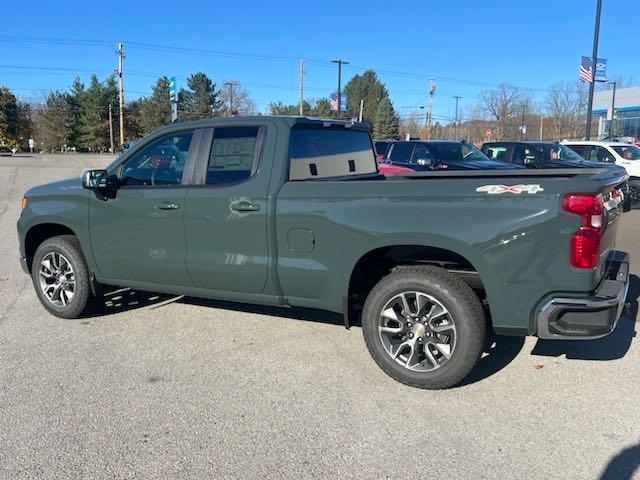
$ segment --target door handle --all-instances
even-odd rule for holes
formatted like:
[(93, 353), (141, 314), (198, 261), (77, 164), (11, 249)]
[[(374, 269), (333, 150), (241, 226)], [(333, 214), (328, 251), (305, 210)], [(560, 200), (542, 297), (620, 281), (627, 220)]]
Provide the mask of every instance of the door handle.
[(176, 210), (180, 208), (178, 204), (170, 202), (163, 202), (165, 203), (160, 203), (155, 205), (155, 208), (159, 210)]
[(231, 209), (235, 211), (246, 212), (256, 211), (260, 210), (260, 205), (252, 203), (248, 201), (241, 201), (235, 202), (230, 205)]

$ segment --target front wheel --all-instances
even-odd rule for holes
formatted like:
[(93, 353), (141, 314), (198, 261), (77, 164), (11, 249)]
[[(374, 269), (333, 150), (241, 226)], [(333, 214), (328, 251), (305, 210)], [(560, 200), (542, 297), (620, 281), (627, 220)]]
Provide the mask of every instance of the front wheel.
[(365, 303), (362, 316), (362, 326), (365, 341), (371, 355), (384, 372), (404, 384), (425, 389), (439, 389), (452, 387), (462, 381), (473, 368), (481, 355), (485, 337), (485, 321), (483, 309), (477, 296), (466, 283), (443, 269), (430, 266), (400, 267), (382, 279), (371, 291)]
[(80, 245), (76, 237), (69, 235), (48, 238), (37, 249), (34, 255), (31, 271), (33, 284), (39, 299), (43, 306), (51, 313), (62, 318), (78, 318), (84, 311), (91, 296), (89, 273)]

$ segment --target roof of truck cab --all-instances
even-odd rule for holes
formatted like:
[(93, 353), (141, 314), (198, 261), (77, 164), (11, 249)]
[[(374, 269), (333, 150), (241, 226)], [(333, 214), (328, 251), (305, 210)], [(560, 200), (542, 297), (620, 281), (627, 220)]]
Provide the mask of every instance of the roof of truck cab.
[(370, 131), (371, 128), (369, 122), (362, 122), (314, 117), (304, 116), (282, 115), (253, 115), (248, 116), (213, 117), (205, 119), (177, 122), (161, 127), (156, 131), (168, 131), (179, 130), (189, 128), (210, 128), (220, 126), (244, 125), (256, 122), (284, 122), (290, 127), (297, 125), (304, 125), (328, 127), (341, 127), (357, 130)]

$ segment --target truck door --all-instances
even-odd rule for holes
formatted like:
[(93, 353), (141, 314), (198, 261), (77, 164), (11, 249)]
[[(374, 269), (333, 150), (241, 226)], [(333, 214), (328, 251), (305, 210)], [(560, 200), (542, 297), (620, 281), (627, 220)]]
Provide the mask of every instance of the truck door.
[(187, 269), (196, 286), (210, 290), (231, 291), (246, 293), (258, 293), (264, 290), (267, 279), (269, 252), (267, 238), (268, 204), (268, 190), (271, 165), (260, 160), (265, 153), (266, 125), (244, 125), (240, 126), (225, 126), (209, 129), (202, 142), (203, 147), (198, 154), (195, 183), (200, 185), (188, 188), (186, 196), (185, 223), (185, 235), (187, 247)]
[(194, 129), (188, 129), (167, 134), (149, 142), (130, 157), (118, 168), (120, 185), (113, 198), (102, 199), (92, 195), (89, 201), (89, 221), (92, 250), (95, 261), (104, 279), (146, 282), (182, 286), (191, 284), (185, 265), (185, 242), (183, 225), (185, 190), (182, 179), (186, 166), (191, 160)]

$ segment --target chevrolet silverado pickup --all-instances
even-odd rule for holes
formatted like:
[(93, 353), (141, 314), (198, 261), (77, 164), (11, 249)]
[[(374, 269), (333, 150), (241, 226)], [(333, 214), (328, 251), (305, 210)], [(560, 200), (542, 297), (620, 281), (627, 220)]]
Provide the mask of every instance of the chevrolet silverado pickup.
[(483, 351), (486, 331), (514, 335), (534, 335), (546, 339), (590, 339), (607, 335), (614, 329), (623, 309), (628, 282), (629, 255), (614, 249), (626, 173), (622, 169), (488, 170), (480, 169), (380, 175), (368, 124), (312, 118), (256, 116), (205, 120), (172, 124), (156, 131), (124, 152), (105, 169), (85, 171), (82, 176), (31, 188), (25, 195), (18, 225), (21, 262), (43, 307), (62, 318), (79, 318), (105, 285), (256, 304), (315, 308), (342, 314), (346, 327), (360, 323), (368, 350), (379, 366), (395, 380), (421, 388), (444, 388), (456, 385), (472, 370)]

